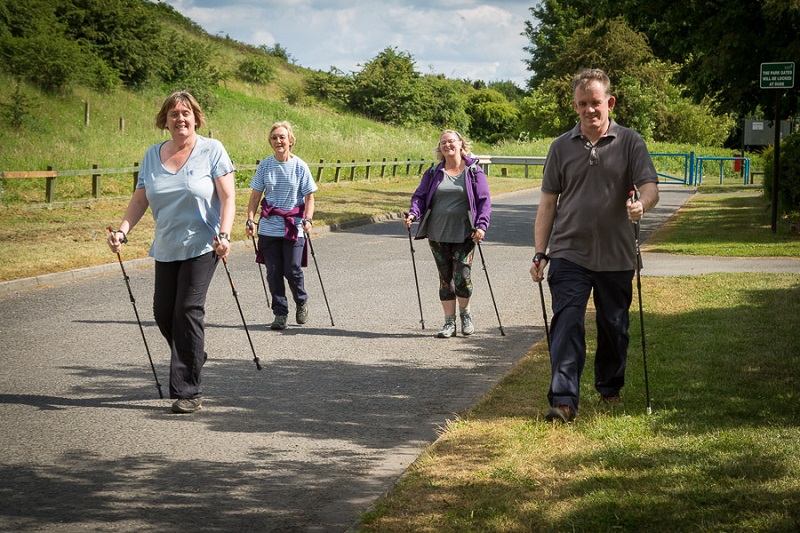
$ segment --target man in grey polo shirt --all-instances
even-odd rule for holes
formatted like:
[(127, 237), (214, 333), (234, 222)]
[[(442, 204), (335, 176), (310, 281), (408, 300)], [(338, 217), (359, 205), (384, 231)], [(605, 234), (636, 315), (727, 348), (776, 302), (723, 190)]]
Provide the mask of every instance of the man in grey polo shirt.
[[(629, 336), (629, 310), (632, 300), (632, 282), (637, 260), (632, 222), (637, 222), (658, 203), (658, 177), (644, 141), (638, 133), (617, 124), (609, 115), (615, 104), (615, 97), (611, 95), (609, 77), (600, 69), (587, 69), (576, 75), (573, 81), (573, 106), (580, 120), (572, 130), (555, 139), (551, 146), (545, 163), (541, 198), (535, 222), (535, 257), (530, 272), (535, 283), (543, 279), (545, 266), (549, 264), (548, 278), (553, 310), (550, 351), (552, 375), (548, 397), (551, 407), (545, 415), (546, 420), (572, 421), (578, 413), (580, 381), (586, 358), (586, 347), (584, 321), (589, 296), (593, 292), (597, 326), (597, 349), (594, 366), (595, 387), (604, 402), (617, 403), (623, 386)], [(629, 193), (638, 190), (638, 198), (632, 198)]]

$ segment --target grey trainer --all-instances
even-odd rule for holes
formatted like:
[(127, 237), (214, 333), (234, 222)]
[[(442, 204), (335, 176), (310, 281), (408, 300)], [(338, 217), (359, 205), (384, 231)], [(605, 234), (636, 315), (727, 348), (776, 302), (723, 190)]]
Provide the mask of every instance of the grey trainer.
[(275, 330), (282, 330), (286, 329), (288, 316), (286, 315), (275, 315), (274, 321), (270, 324), (270, 329)]
[(308, 320), (309, 310), (307, 302), (297, 306), (296, 313), (296, 320), (297, 324), (305, 324)]
[(173, 413), (185, 414), (192, 413), (201, 409), (202, 407), (202, 398), (198, 397), (196, 398), (184, 398), (176, 400), (172, 405), (171, 409)]

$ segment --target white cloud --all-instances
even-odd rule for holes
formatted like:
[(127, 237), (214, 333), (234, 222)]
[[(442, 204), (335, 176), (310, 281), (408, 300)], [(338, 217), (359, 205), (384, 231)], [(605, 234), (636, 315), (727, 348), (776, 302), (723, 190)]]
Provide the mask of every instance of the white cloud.
[(529, 75), (523, 62), (527, 55), (522, 48), (529, 43), (522, 34), (525, 20), (532, 19), (528, 8), (536, 2), (461, 0), (445, 3), (392, 0), (385, 2), (304, 0), (165, 0), (169, 4), (212, 34), (227, 35), (234, 39), (251, 44), (273, 46), (278, 43), (287, 50), (300, 66), (326, 71), (333, 66), (347, 72), (356, 70), (388, 46), (413, 55), (418, 71), (426, 74), (432, 70), (450, 77), (489, 81), (511, 79), (523, 88)]

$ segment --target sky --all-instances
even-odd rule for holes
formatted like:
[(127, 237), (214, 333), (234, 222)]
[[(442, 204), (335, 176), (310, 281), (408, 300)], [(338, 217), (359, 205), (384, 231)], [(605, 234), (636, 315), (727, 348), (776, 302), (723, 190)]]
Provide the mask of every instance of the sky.
[(500, 0), (492, 2), (477, 0), (457, 0), (438, 2), (418, 0), (161, 0), (214, 35), (225, 36), (251, 45), (272, 47), (279, 43), (297, 65), (327, 72), (333, 67), (347, 73), (360, 71), (362, 66), (388, 47), (412, 54), (417, 72), (442, 74), (451, 79), (482, 80), (486, 82), (511, 80), (523, 89), (530, 75), (522, 61), (530, 56), (522, 48), (530, 43), (522, 34), (526, 20), (533, 20), (529, 10), (538, 0)]

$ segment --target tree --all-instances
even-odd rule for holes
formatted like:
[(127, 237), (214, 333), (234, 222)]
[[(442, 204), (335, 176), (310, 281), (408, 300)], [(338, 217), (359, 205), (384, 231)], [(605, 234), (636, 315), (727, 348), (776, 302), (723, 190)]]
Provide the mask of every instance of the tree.
[(215, 67), (216, 62), (215, 58), (217, 54), (214, 46), (210, 44), (203, 45), (197, 44), (190, 46), (185, 46), (181, 38), (174, 34), (170, 37), (169, 48), (172, 52), (167, 55), (165, 64), (160, 74), (162, 79), (168, 86), (169, 90), (189, 90), (205, 110), (210, 110), (216, 102), (213, 90), (222, 78), (222, 73)]
[(275, 76), (275, 68), (266, 57), (259, 55), (250, 55), (239, 63), (238, 72), (241, 77), (248, 81), (262, 84), (266, 84), (273, 80)]
[(318, 71), (313, 73), (308, 82), (308, 92), (321, 100), (338, 107), (343, 108), (347, 108), (350, 95), (352, 91), (354, 82), (353, 78), (335, 67), (331, 67), (331, 69), (327, 72)]
[(515, 138), (519, 119), (519, 112), (514, 105), (498, 92), (490, 89), (477, 90), (470, 96), (467, 111), (471, 120), (470, 135), (476, 139), (491, 143), (507, 138)]
[(349, 108), (371, 118), (395, 124), (411, 124), (419, 121), (419, 92), (418, 87), (419, 73), (415, 70), (413, 56), (407, 52), (399, 52), (394, 48), (387, 47), (374, 58), (365, 64), (360, 72), (355, 74), (353, 88), (349, 97)]
[(466, 110), (467, 102), (466, 89), (461, 82), (447, 79), (441, 75), (427, 75), (420, 79), (420, 116), (423, 121), (431, 124), (441, 129), (452, 129), (466, 133), (470, 127), (470, 117)]
[(571, 103), (573, 98), (571, 84), (572, 76), (544, 79), (541, 84), (520, 102), (520, 129), (531, 137), (536, 138), (556, 137), (573, 127), (577, 121), (577, 117)]
[(143, 84), (156, 69), (161, 56), (159, 45), (161, 38), (161, 31), (158, 23), (148, 12), (140, 0), (61, 0), (56, 2), (56, 16), (66, 26), (65, 36), (69, 39), (82, 44), (115, 71), (125, 85), (134, 87)]
[[(759, 89), (759, 63), (781, 61), (795, 61), (800, 55), (800, 3), (794, 0), (692, 0), (690, 9), (680, 8), (670, 0), (626, 0), (622, 2), (575, 0), (545, 0), (537, 7), (530, 10), (539, 22), (536, 26), (527, 21), (525, 34), (532, 43), (524, 49), (532, 54), (528, 66), (534, 73), (528, 84), (532, 88), (553, 74), (551, 66), (560, 55), (569, 36), (580, 27), (588, 27), (602, 20), (622, 16), (634, 30), (646, 35), (655, 56), (665, 62), (681, 66), (676, 78), (697, 105), (711, 98), (721, 112), (743, 115), (773, 106), (774, 92)], [(798, 91), (787, 93), (783, 109), (790, 115), (798, 111)]]
[(488, 83), (488, 88), (496, 91), (502, 94), (507, 99), (512, 102), (519, 102), (526, 94), (526, 92), (510, 80), (502, 80)]
[(529, 40), (531, 44), (523, 49), (531, 54), (527, 68), (534, 73), (528, 82), (529, 89), (535, 89), (544, 80), (559, 75), (551, 68), (565, 48), (567, 42), (575, 30), (592, 25), (596, 22), (595, 18), (589, 14), (594, 6), (605, 3), (601, 0), (594, 2), (588, 0), (543, 0), (540, 4), (529, 9), (538, 24), (534, 26), (530, 21), (525, 21), (525, 29), (523, 33)]

